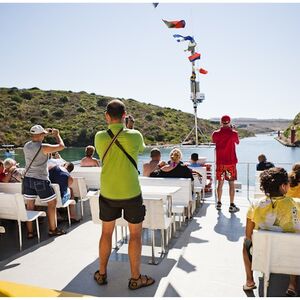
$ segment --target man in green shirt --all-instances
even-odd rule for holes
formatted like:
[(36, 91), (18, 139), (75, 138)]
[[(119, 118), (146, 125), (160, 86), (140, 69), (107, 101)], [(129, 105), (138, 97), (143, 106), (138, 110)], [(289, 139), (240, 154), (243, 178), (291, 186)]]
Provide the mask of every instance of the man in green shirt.
[(120, 100), (113, 100), (108, 103), (105, 114), (105, 117), (108, 124), (108, 131), (101, 131), (96, 134), (95, 139), (95, 144), (96, 150), (102, 162), (101, 183), (101, 190), (99, 198), (100, 218), (102, 221), (102, 232), (99, 244), (99, 270), (95, 272), (94, 278), (99, 285), (107, 284), (107, 266), (112, 246), (112, 236), (115, 225), (115, 220), (122, 216), (122, 209), (124, 218), (128, 223), (130, 234), (128, 252), (131, 270), (131, 278), (128, 285), (129, 289), (136, 289), (154, 284), (155, 280), (145, 275), (141, 275), (140, 271), (141, 257), (141, 246), (142, 223), (144, 219), (145, 213), (138, 176), (137, 163), (139, 153), (143, 151), (145, 147), (143, 137), (139, 131), (125, 128), (124, 121), (126, 115), (125, 106)]

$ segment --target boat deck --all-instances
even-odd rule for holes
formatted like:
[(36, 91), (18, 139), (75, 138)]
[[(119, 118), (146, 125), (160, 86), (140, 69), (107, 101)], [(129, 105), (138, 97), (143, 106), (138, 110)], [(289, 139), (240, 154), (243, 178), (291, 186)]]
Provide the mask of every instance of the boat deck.
[[(242, 288), (245, 278), (242, 256), (242, 247), (245, 225), (245, 217), (249, 203), (245, 197), (236, 193), (236, 204), (241, 208), (240, 212), (233, 214), (228, 212), (228, 200), (225, 190), (222, 211), (216, 211), (212, 198), (208, 198), (198, 211), (192, 220), (180, 230), (172, 240), (167, 255), (161, 259), (159, 265), (149, 265), (151, 250), (150, 246), (143, 246), (142, 253), (142, 273), (150, 275), (156, 279), (156, 283), (152, 286), (131, 292), (127, 287), (130, 275), (126, 242), (122, 245), (118, 251), (113, 250), (108, 267), (108, 285), (99, 287), (93, 279), (93, 274), (98, 267), (98, 242), (100, 234), (100, 226), (93, 224), (90, 219), (72, 228), (67, 235), (56, 238), (46, 238), (46, 232), (42, 233), (42, 242), (37, 245), (35, 241), (27, 241), (25, 250), (19, 253), (12, 250), (12, 256), (2, 254), (7, 250), (1, 246), (0, 251), (2, 258), (0, 265), (0, 280), (9, 281), (69, 292), (102, 297), (118, 296), (127, 297), (172, 297), (176, 296), (193, 297), (214, 296), (233, 297), (257, 296), (262, 287), (262, 278), (255, 279), (260, 286), (259, 290), (245, 293)], [(288, 275), (272, 275), (270, 281), (269, 296), (284, 296), (288, 280)], [(143, 244), (150, 244), (150, 235), (146, 231), (143, 237)], [(4, 246), (8, 246), (3, 235), (0, 240)], [(156, 256), (161, 248), (156, 246)], [(12, 243), (15, 243), (17, 248), (17, 239), (13, 239)]]

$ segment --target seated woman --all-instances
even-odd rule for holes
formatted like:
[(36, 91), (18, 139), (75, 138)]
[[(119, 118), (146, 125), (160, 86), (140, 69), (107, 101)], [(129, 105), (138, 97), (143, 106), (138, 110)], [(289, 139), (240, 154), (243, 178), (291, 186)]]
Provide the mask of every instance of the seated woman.
[(21, 182), (22, 178), (22, 175), (20, 169), (17, 168), (17, 164), (15, 160), (11, 158), (6, 158), (3, 163), (3, 164), (5, 171), (5, 179), (3, 179), (3, 182), (8, 182), (12, 183)]
[(260, 176), (260, 187), (267, 197), (265, 199), (261, 199), (256, 203), (251, 205), (248, 211), (246, 224), (244, 245), (243, 246), (243, 256), (246, 275), (246, 283), (243, 287), (244, 291), (255, 289), (256, 287), (253, 277), (253, 273), (251, 269), (251, 263), (252, 257), (251, 253), (252, 249), (252, 234), (254, 229), (260, 229), (283, 232), (300, 232), (300, 199), (288, 197), (286, 195), (289, 189), (289, 181), (287, 172), (282, 168), (272, 168), (262, 172)]
[(170, 152), (170, 160), (168, 164), (162, 167), (158, 170), (153, 171), (150, 175), (150, 177), (163, 177), (184, 178), (191, 178), (192, 182), (194, 180), (192, 170), (186, 166), (186, 165), (181, 162), (182, 154), (180, 150), (181, 149), (175, 148)]
[[(286, 196), (296, 198), (300, 198), (300, 163), (296, 163), (292, 168), (292, 170), (289, 174), (289, 178), (290, 188), (287, 193)], [(299, 276), (291, 275), (290, 276), (290, 280), (288, 288), (286, 292), (287, 297), (288, 296), (297, 296), (297, 277)]]
[(94, 146), (89, 145), (89, 146), (86, 147), (85, 152), (85, 157), (81, 159), (80, 164), (81, 167), (98, 167), (100, 166), (98, 160), (94, 158), (93, 157), (95, 150)]

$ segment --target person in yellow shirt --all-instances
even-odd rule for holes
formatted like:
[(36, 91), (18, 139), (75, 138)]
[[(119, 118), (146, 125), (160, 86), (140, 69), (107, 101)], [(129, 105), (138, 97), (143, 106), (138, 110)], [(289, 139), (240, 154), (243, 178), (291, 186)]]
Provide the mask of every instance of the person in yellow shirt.
[[(292, 168), (292, 170), (289, 174), (289, 178), (290, 188), (287, 193), (286, 196), (296, 198), (300, 198), (300, 163), (296, 163)], [(286, 292), (287, 296), (297, 296), (297, 284), (298, 276), (292, 275), (290, 275), (290, 279), (288, 288)]]
[(287, 232), (300, 233), (300, 199), (288, 197), (286, 195), (289, 189), (289, 180), (287, 172), (282, 168), (272, 168), (262, 172), (260, 176), (260, 187), (267, 197), (265, 199), (261, 199), (257, 202), (252, 204), (248, 210), (247, 217), (245, 235), (245, 239), (243, 247), (243, 256), (246, 275), (246, 284), (242, 285), (245, 291), (255, 289), (256, 287), (253, 277), (253, 273), (251, 269), (251, 263), (252, 257), (251, 253), (252, 247), (252, 234), (254, 229), (261, 229), (282, 232)]

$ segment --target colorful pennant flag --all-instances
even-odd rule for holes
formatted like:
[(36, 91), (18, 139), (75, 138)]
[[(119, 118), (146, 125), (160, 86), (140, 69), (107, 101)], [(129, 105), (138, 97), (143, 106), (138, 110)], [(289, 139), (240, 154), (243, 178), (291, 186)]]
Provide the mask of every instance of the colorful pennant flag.
[(195, 48), (197, 45), (194, 41), (194, 43), (189, 42), (188, 47), (186, 50), (183, 51), (189, 51), (194, 52)]
[(177, 42), (190, 41), (191, 43), (195, 43), (194, 38), (190, 36), (183, 36), (178, 34), (174, 34), (173, 37), (177, 39)]
[(191, 61), (189, 62), (193, 62), (199, 59), (200, 59), (201, 55), (201, 54), (196, 52), (196, 53), (188, 57), (188, 59)]
[(176, 21), (169, 21), (163, 20), (163, 21), (167, 26), (169, 28), (184, 28), (186, 24), (184, 20)]
[(207, 74), (208, 72), (208, 71), (202, 68), (200, 68), (199, 71), (199, 73), (203, 74)]

